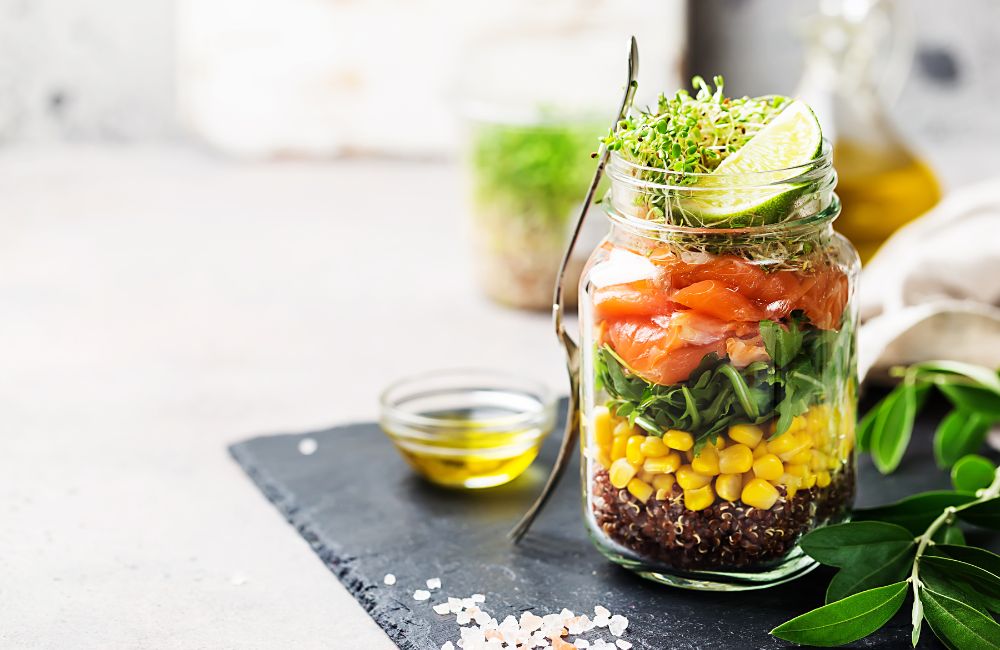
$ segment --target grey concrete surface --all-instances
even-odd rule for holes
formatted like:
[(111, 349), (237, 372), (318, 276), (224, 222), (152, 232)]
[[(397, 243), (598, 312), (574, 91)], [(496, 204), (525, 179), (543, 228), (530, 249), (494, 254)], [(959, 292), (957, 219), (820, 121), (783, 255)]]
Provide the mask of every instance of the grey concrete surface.
[[(393, 646), (225, 453), (226, 444), (259, 433), (302, 430), (375, 417), (377, 393), (391, 378), (422, 369), (458, 365), (495, 366), (533, 375), (563, 390), (561, 361), (545, 314), (522, 314), (495, 307), (480, 299), (470, 276), (457, 174), (451, 166), (351, 162), (236, 165), (181, 150), (6, 149), (0, 160), (0, 648), (321, 648), (377, 650)], [(378, 488), (378, 467), (372, 467), (372, 488)]]

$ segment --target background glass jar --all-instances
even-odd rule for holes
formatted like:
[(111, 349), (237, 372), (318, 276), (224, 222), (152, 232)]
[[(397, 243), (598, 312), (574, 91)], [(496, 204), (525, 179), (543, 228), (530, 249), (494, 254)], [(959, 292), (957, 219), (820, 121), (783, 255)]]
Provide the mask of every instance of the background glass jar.
[(612, 186), (603, 203), (613, 228), (591, 257), (581, 280), (583, 470), (585, 518), (594, 543), (608, 558), (649, 578), (677, 586), (723, 590), (761, 587), (794, 578), (815, 565), (796, 545), (801, 535), (817, 526), (843, 521), (853, 500), (855, 485), (853, 453), (856, 397), (854, 284), (860, 265), (856, 251), (831, 226), (840, 210), (828, 143), (819, 158), (799, 168), (730, 176), (682, 174), (634, 166), (614, 154), (607, 169)]

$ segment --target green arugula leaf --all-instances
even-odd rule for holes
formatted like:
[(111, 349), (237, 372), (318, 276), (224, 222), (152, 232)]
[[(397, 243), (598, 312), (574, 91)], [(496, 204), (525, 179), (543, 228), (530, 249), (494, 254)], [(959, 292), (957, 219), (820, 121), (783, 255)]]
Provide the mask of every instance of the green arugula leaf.
[(1000, 498), (993, 498), (960, 510), (957, 512), (957, 516), (964, 521), (974, 525), (995, 530), (1000, 530)]
[(990, 428), (991, 420), (977, 413), (959, 409), (950, 412), (939, 425), (934, 436), (934, 454), (939, 467), (944, 468), (953, 464), (962, 456), (976, 452), (982, 445)]
[(956, 650), (963, 650), (973, 648), (997, 648), (1000, 641), (1000, 625), (995, 620), (961, 601), (939, 593), (926, 587), (919, 590), (919, 594), (926, 618), (935, 634), (947, 647)]
[(966, 491), (971, 492), (988, 487), (992, 482), (995, 476), (996, 470), (995, 464), (987, 458), (976, 455), (966, 455), (956, 462), (951, 471), (952, 483), (956, 491)]
[(865, 591), (826, 605), (795, 618), (771, 630), (771, 634), (781, 639), (795, 643), (828, 647), (842, 645), (866, 637), (880, 628), (898, 611), (905, 599), (908, 589), (908, 582), (903, 581)]
[(884, 506), (855, 510), (852, 516), (855, 521), (880, 521), (900, 525), (915, 535), (921, 535), (935, 518), (937, 518), (946, 507), (963, 505), (975, 500), (975, 494), (949, 491), (931, 491), (913, 495), (895, 503)]
[(804, 336), (794, 320), (790, 322), (787, 328), (774, 321), (766, 320), (760, 322), (760, 332), (764, 343), (765, 349), (778, 368), (782, 368), (790, 364), (802, 348)]

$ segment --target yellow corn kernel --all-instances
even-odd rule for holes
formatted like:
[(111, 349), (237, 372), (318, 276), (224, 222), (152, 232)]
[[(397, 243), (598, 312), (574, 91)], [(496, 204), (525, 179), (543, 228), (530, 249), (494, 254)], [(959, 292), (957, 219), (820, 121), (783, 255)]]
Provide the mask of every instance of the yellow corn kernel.
[(646, 457), (660, 457), (665, 456), (670, 453), (670, 449), (666, 446), (660, 438), (656, 436), (647, 436), (642, 442), (640, 446), (641, 453)]
[(594, 426), (595, 440), (600, 447), (610, 447), (613, 437), (612, 431), (613, 423), (612, 417), (608, 408), (604, 406), (599, 406), (595, 408), (594, 417)]
[(742, 485), (745, 486), (748, 482), (752, 480), (756, 477), (752, 469), (751, 471), (745, 472), (742, 476)]
[(613, 460), (617, 460), (621, 458), (625, 457), (628, 436), (624, 435), (615, 435), (613, 440), (610, 454)]
[(801, 445), (800, 441), (796, 435), (790, 430), (777, 437), (767, 443), (768, 452), (775, 455), (780, 455), (796, 449)]
[(596, 459), (599, 464), (605, 469), (609, 469), (612, 463), (612, 460), (609, 453), (604, 449), (599, 449), (596, 454)]
[(817, 481), (817, 475), (814, 473), (809, 473), (803, 478), (802, 487), (805, 489), (809, 489), (816, 485)]
[(830, 485), (831, 481), (831, 474), (827, 471), (823, 470), (816, 474), (816, 485), (820, 488), (824, 488)]
[(805, 465), (790, 463), (784, 465), (785, 474), (786, 473), (803, 479), (808, 473), (808, 467)]
[(712, 445), (706, 444), (698, 455), (691, 461), (691, 466), (694, 471), (704, 475), (711, 476), (719, 474), (719, 451)]
[(629, 424), (627, 419), (620, 419), (614, 427), (613, 432), (614, 436), (626, 436), (632, 435), (634, 431), (633, 427)]
[(726, 448), (727, 444), (726, 439), (720, 435), (713, 443), (717, 450), (721, 451), (722, 449)]
[(719, 471), (724, 474), (741, 474), (751, 469), (753, 465), (753, 453), (749, 447), (741, 443), (737, 443), (719, 452), (719, 458), (718, 463)]
[(636, 475), (639, 480), (649, 483), (651, 483), (656, 473), (646, 471), (640, 469)]
[(666, 432), (663, 436), (663, 442), (669, 447), (681, 451), (686, 451), (691, 449), (695, 443), (691, 434), (683, 431), (671, 429)]
[(693, 450), (688, 450), (684, 452), (684, 458), (686, 459), (687, 463), (691, 463), (694, 459), (694, 455)]
[(631, 464), (624, 458), (619, 458), (613, 462), (609, 470), (610, 481), (614, 487), (620, 489), (625, 487), (632, 478), (634, 478), (637, 472), (637, 468)]
[(648, 458), (644, 461), (643, 470), (658, 473), (671, 473), (676, 471), (681, 465), (681, 456), (676, 452), (670, 452), (667, 456), (654, 458)]
[(773, 454), (767, 454), (753, 462), (753, 471), (756, 477), (765, 480), (777, 480), (784, 472), (784, 468), (780, 459)]
[(653, 495), (654, 490), (652, 486), (645, 482), (636, 478), (632, 478), (627, 484), (627, 489), (631, 494), (644, 503)]
[(670, 489), (662, 488), (656, 490), (655, 499), (659, 501), (664, 501), (670, 499), (672, 493)]
[(789, 462), (796, 464), (799, 464), (807, 466), (809, 465), (812, 459), (811, 449), (807, 449), (802, 451), (801, 451), (790, 458)]
[(683, 490), (688, 490), (700, 488), (707, 485), (711, 482), (712, 477), (698, 473), (692, 469), (692, 465), (684, 465), (677, 469), (675, 474), (677, 482)]
[(776, 485), (784, 485), (786, 489), (787, 498), (792, 498), (801, 487), (803, 481), (800, 477), (786, 473), (785, 472), (778, 480), (773, 482)]
[(791, 432), (795, 432), (800, 431), (806, 428), (807, 424), (806, 419), (801, 415), (794, 417), (790, 423), (788, 431)]
[(808, 451), (811, 446), (807, 442), (800, 445), (785, 453), (777, 454), (781, 460), (788, 462), (792, 462), (792, 459), (796, 457), (804, 451)]
[(729, 427), (728, 434), (733, 441), (744, 444), (751, 448), (755, 447), (759, 444), (763, 437), (763, 432), (759, 426), (748, 424), (737, 424)]
[(629, 462), (635, 465), (642, 465), (645, 458), (640, 449), (644, 436), (636, 435), (632, 435), (627, 440), (625, 455)]
[(743, 489), (741, 493), (741, 499), (743, 503), (762, 510), (767, 510), (771, 508), (778, 499), (779, 494), (776, 488), (765, 480), (759, 478), (755, 478), (748, 483)]
[(675, 482), (675, 477), (670, 474), (659, 474), (654, 476), (652, 483), (653, 487), (658, 490), (665, 490), (669, 493), (672, 489)]
[(811, 469), (818, 470), (825, 469), (829, 461), (827, 455), (821, 451), (814, 449), (810, 451), (810, 458), (809, 465)]
[(733, 502), (739, 500), (742, 492), (743, 477), (739, 474), (722, 474), (716, 478), (715, 485), (715, 490), (719, 497), (728, 501)]
[(704, 509), (712, 505), (715, 499), (714, 494), (710, 483), (698, 488), (685, 489), (684, 494), (684, 504), (687, 509), (696, 511)]
[(753, 457), (755, 460), (769, 453), (767, 449), (767, 442), (762, 440), (753, 450)]

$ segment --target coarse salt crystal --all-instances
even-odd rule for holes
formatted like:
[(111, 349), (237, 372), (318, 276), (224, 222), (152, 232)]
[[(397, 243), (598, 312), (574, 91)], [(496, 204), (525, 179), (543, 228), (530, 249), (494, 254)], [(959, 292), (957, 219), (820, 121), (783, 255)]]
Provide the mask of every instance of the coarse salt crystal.
[(588, 639), (579, 638), (574, 641), (574, 645), (578, 648), (589, 648), (590, 646)]
[(628, 642), (621, 639), (617, 639), (615, 643), (617, 647), (623, 650), (630, 650), (632, 647), (632, 643)]
[(442, 645), (440, 650), (455, 650), (455, 647), (452, 642), (448, 641), (449, 642), (446, 642)]
[(446, 615), (450, 613), (450, 607), (448, 603), (443, 603), (432, 606), (432, 608), (437, 614), (442, 615)]
[(298, 444), (298, 450), (301, 454), (306, 456), (314, 454), (318, 448), (318, 443), (315, 439), (306, 437), (300, 440)]
[(425, 590), (419, 590), (414, 591), (413, 595), (413, 599), (417, 601), (424, 601), (430, 599), (430, 592)]
[(461, 599), (449, 597), (447, 602), (451, 613), (456, 613), (461, 612), (463, 608)]
[(396, 582), (396, 575), (389, 573), (384, 576), (383, 581), (385, 585), (390, 586), (394, 585)]
[(441, 582), (440, 578), (433, 578), (426, 580), (426, 585), (429, 590), (439, 589), (441, 586)]
[(481, 594), (472, 594), (470, 598), (473, 602), (478, 603), (483, 603), (487, 600), (486, 599), (485, 595)]
[(612, 635), (619, 637), (623, 634), (628, 625), (628, 619), (623, 616), (615, 614), (617, 615), (612, 616), (608, 627)]
[(594, 609), (596, 617), (610, 618), (611, 612), (606, 608), (600, 605), (596, 605)]

